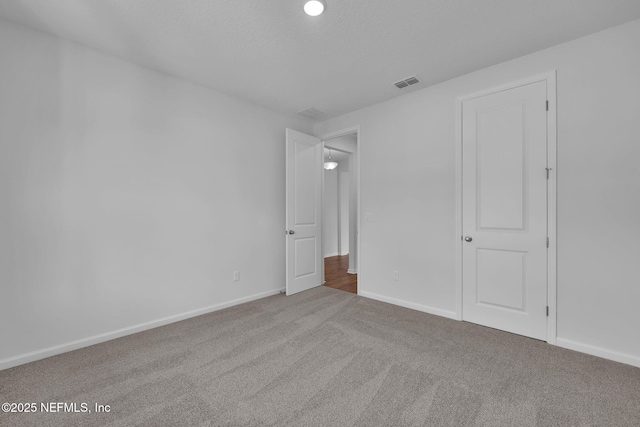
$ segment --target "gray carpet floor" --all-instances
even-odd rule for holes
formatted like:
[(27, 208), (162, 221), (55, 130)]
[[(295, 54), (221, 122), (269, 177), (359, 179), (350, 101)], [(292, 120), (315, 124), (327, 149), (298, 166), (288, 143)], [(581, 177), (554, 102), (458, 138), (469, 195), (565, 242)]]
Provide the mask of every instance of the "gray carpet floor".
[[(380, 302), (323, 286), (291, 297), (278, 295), (194, 318), (0, 372), (0, 402), (86, 402), (92, 413), (0, 413), (0, 426), (131, 426), (425, 426), (640, 426), (640, 369), (552, 346), (535, 340), (463, 322), (458, 322)], [(110, 413), (93, 413), (95, 403), (110, 405)]]

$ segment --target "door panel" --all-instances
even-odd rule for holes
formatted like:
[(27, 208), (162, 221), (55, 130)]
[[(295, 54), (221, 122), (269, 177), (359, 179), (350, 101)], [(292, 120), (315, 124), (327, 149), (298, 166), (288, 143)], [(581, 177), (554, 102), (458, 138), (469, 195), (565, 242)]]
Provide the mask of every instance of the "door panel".
[(524, 105), (520, 102), (510, 105), (503, 105), (487, 111), (478, 111), (476, 137), (477, 150), (478, 154), (476, 176), (477, 183), (478, 221), (479, 229), (501, 229), (521, 230), (525, 227), (524, 219), (526, 195), (525, 184), (526, 179), (524, 163), (526, 162), (524, 126)]
[(317, 161), (316, 151), (315, 147), (294, 139), (295, 149), (295, 222), (294, 226), (307, 225), (315, 225), (318, 218), (316, 216), (316, 204), (315, 199), (316, 195), (315, 168)]
[(472, 322), (539, 339), (546, 339), (547, 271), (546, 245), (547, 229), (547, 192), (546, 165), (547, 159), (546, 82), (542, 81), (491, 94), (463, 102), (463, 234), (471, 240), (463, 242), (463, 319)]
[(520, 311), (526, 311), (526, 252), (485, 249), (476, 249), (476, 271), (477, 304), (485, 305)]
[(309, 275), (316, 274), (316, 256), (317, 258), (316, 247), (317, 239), (313, 236), (308, 238), (294, 238), (295, 252), (295, 267), (294, 278), (297, 279)]
[(321, 211), (322, 181), (322, 144), (320, 139), (287, 128), (286, 133), (286, 289), (287, 296), (322, 284), (323, 261), (321, 247)]

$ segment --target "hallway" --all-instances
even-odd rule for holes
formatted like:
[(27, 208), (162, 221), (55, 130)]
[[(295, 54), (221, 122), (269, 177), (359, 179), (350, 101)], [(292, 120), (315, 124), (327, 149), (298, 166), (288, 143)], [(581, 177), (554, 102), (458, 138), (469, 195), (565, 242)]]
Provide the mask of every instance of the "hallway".
[(357, 274), (348, 274), (347, 271), (349, 267), (349, 255), (342, 256), (336, 256), (325, 258), (325, 286), (357, 294)]

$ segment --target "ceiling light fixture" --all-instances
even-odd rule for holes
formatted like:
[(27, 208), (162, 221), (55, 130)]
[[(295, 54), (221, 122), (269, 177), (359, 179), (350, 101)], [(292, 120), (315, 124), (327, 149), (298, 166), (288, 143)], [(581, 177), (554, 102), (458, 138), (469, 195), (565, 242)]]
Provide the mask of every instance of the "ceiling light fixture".
[(325, 8), (325, 4), (323, 0), (310, 0), (305, 2), (304, 9), (305, 13), (306, 13), (311, 16), (317, 16), (323, 13), (323, 12)]
[(336, 168), (338, 165), (338, 163), (334, 161), (331, 160), (331, 149), (329, 149), (329, 154), (328, 161), (324, 163), (324, 169), (328, 170), (332, 170)]
[(338, 163), (333, 161), (329, 161), (324, 163), (324, 168), (327, 170), (331, 170), (335, 169), (338, 165)]

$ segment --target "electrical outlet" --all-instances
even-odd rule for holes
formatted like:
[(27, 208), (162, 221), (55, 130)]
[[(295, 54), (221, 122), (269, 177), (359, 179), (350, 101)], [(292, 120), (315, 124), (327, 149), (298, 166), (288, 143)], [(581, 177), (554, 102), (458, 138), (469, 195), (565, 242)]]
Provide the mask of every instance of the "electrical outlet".
[(399, 271), (395, 270), (393, 272), (393, 279), (394, 281), (398, 281), (400, 280), (399, 277)]
[(234, 271), (233, 274), (233, 281), (239, 281), (240, 279), (240, 272), (238, 271)]
[(368, 222), (372, 222), (373, 220), (373, 213), (371, 212), (365, 212), (364, 215), (364, 221)]

